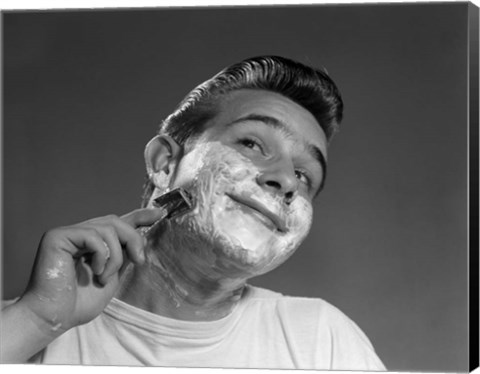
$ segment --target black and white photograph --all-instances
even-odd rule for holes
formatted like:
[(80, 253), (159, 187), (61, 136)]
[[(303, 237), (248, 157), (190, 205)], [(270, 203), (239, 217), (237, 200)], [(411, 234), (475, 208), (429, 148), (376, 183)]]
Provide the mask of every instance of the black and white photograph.
[(278, 5), (2, 10), (3, 117), (2, 140), (2, 296), (0, 360), (1, 364), (253, 369), (303, 369), (344, 371), (469, 372), (478, 366), (478, 6), (470, 2), (416, 2), (408, 3)]

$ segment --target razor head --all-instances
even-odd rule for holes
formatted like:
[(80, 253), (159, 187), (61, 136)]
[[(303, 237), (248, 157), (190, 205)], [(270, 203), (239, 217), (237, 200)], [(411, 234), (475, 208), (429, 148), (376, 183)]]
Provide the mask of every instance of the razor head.
[(185, 214), (193, 208), (193, 200), (192, 196), (189, 192), (182, 188), (177, 188), (153, 200), (153, 205), (158, 208), (161, 208), (165, 210), (166, 214), (165, 218), (170, 219)]

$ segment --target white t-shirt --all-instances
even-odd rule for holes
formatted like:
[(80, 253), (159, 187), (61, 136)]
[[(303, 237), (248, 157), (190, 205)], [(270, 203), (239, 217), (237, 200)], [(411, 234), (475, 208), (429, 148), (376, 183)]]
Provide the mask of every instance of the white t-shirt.
[(203, 322), (182, 321), (160, 316), (132, 306), (114, 298), (104, 311), (93, 321), (69, 330), (32, 358), (31, 362), (54, 364), (131, 365), (191, 367), (255, 368), (292, 369), (386, 370), (368, 339), (357, 325), (335, 307), (320, 299), (289, 297), (271, 291), (249, 286), (243, 298), (231, 314), (217, 321)]

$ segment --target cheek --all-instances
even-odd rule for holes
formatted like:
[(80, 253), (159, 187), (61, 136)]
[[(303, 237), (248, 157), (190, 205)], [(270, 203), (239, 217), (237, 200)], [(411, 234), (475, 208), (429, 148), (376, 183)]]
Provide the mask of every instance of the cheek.
[(310, 203), (302, 197), (297, 198), (289, 210), (285, 217), (288, 233), (282, 234), (272, 231), (260, 223), (255, 217), (242, 211), (224, 193), (229, 192), (247, 194), (267, 206), (280, 206), (280, 201), (265, 193), (258, 185), (255, 179), (259, 172), (258, 168), (249, 160), (231, 148), (216, 144), (211, 144), (204, 148), (202, 154), (192, 153), (186, 157), (182, 173), (182, 178), (178, 178), (178, 185), (191, 185), (191, 189), (196, 196), (196, 205), (193, 211), (178, 220), (190, 231), (194, 232), (211, 241), (213, 246), (222, 248), (224, 257), (238, 264), (252, 266), (262, 271), (282, 262), (296, 249), (308, 233), (312, 218), (312, 209)]
[(304, 198), (300, 196), (294, 201), (288, 214), (287, 215), (287, 227), (291, 228), (292, 231), (304, 237), (308, 234), (312, 223), (313, 215), (313, 209), (311, 203)]
[(215, 200), (221, 200), (218, 202), (225, 202), (225, 192), (230, 191), (234, 191), (240, 189), (244, 191), (249, 190), (253, 191), (255, 184), (255, 178), (259, 171), (252, 162), (233, 149), (219, 144), (211, 145), (210, 151), (205, 153), (203, 164), (198, 170), (194, 178), (195, 188), (200, 196), (199, 201), (205, 204), (210, 204)]
[(175, 180), (174, 187), (182, 186), (193, 193), (196, 202), (194, 210), (185, 216), (182, 221), (195, 219), (199, 225), (207, 227), (212, 224), (214, 216), (221, 210), (228, 210), (232, 208), (227, 203), (225, 192), (251, 187), (254, 183), (255, 175), (259, 172), (250, 161), (231, 148), (215, 142), (203, 144), (184, 157), (179, 167), (180, 171)]
[(211, 146), (205, 143), (200, 143), (195, 149), (184, 156), (178, 166), (176, 177), (174, 182), (176, 186), (185, 186), (192, 185), (202, 174), (206, 168), (208, 162), (211, 157), (208, 153), (211, 153)]

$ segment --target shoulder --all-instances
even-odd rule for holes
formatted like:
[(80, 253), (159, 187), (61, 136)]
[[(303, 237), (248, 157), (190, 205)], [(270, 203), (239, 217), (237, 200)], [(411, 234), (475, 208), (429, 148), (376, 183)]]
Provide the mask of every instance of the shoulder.
[(304, 321), (309, 324), (315, 321), (321, 321), (329, 325), (341, 327), (353, 323), (343, 312), (328, 302), (320, 298), (297, 297), (284, 295), (280, 293), (259, 287), (248, 286), (247, 291), (247, 295), (250, 302), (276, 305), (275, 308), (281, 311), (286, 316), (291, 316), (297, 319), (300, 317)]
[(273, 310), (279, 318), (286, 320), (290, 320), (300, 327), (303, 325), (311, 331), (312, 325), (320, 325), (324, 328), (328, 328), (332, 330), (353, 329), (357, 328), (353, 321), (337, 308), (328, 302), (320, 298), (296, 297), (284, 295), (280, 293), (258, 287), (248, 286), (247, 293), (248, 304), (252, 306), (259, 306), (263, 309), (267, 308)]
[(318, 298), (296, 297), (286, 296), (279, 293), (259, 288), (253, 287), (251, 299), (257, 303), (270, 305), (266, 308), (275, 312), (268, 317), (278, 320), (289, 341), (294, 341), (306, 344), (314, 350), (321, 346), (323, 356), (327, 351), (332, 369), (345, 370), (355, 369), (360, 370), (386, 370), (376, 353), (371, 342), (357, 324), (338, 308), (325, 300)]

